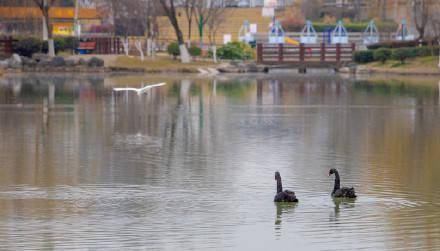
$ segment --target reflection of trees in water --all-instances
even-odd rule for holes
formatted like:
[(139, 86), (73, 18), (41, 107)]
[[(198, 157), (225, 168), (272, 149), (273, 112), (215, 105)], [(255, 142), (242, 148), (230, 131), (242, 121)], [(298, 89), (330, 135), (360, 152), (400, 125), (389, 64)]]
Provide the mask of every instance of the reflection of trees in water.
[[(2, 78), (0, 82), (0, 93), (8, 93), (8, 90), (12, 90), (14, 102), (18, 103), (22, 102), (27, 103), (40, 103), (42, 98), (54, 98), (56, 103), (67, 104), (73, 103), (73, 100), (80, 96), (83, 91), (93, 92), (95, 95), (104, 94), (104, 76), (90, 76), (86, 75), (82, 76), (70, 76), (54, 75), (56, 76), (34, 74), (36, 75), (27, 75)], [(5, 97), (3, 101), (7, 102), (7, 97)]]
[(353, 86), (355, 91), (362, 91), (373, 94), (380, 94), (388, 96), (393, 95), (403, 96), (416, 97), (436, 98), (438, 91), (435, 86), (417, 85), (413, 84), (409, 84), (404, 81), (398, 80), (378, 80), (370, 81), (366, 80), (364, 81), (356, 81)]
[(253, 87), (251, 84), (253, 82), (250, 80), (244, 79), (246, 80), (219, 81), (218, 80), (217, 91), (218, 93), (234, 99), (240, 99), (246, 96)]

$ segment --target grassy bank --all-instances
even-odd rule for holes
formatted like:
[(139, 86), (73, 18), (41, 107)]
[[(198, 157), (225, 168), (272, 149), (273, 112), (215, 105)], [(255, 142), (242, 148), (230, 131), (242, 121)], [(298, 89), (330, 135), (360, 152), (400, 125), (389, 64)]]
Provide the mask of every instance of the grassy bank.
[(198, 68), (214, 67), (218, 66), (212, 62), (208, 61), (194, 61), (188, 64), (183, 64), (178, 60), (174, 60), (169, 57), (163, 56), (159, 56), (154, 59), (150, 58), (147, 58), (142, 62), (139, 57), (116, 56), (112, 61), (108, 62), (108, 67), (120, 68), (135, 69), (139, 69), (145, 72), (153, 73), (170, 72), (196, 73), (198, 73)]
[(431, 56), (427, 57), (420, 57), (406, 60), (406, 62), (402, 63), (398, 61), (389, 60), (384, 63), (378, 62), (374, 62), (366, 64), (361, 65), (360, 68), (361, 71), (365, 71), (373, 73), (382, 73), (405, 74), (433, 75), (440, 75), (440, 68), (438, 67), (439, 59), (437, 56)]

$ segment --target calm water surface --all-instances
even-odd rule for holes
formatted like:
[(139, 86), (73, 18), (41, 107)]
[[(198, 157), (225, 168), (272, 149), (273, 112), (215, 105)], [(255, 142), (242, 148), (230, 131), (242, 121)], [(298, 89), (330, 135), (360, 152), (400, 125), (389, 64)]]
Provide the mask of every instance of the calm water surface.
[[(353, 81), (330, 75), (255, 76), (212, 79), (195, 79), (131, 76), (63, 76), (32, 75), (2, 78), (0, 84), (0, 249), (16, 250), (27, 249), (87, 249), (204, 250), (215, 249), (244, 250), (361, 250), (440, 250), (440, 113), (437, 81), (382, 80)], [(334, 181), (326, 175), (332, 166), (341, 171), (343, 185), (354, 185), (360, 197), (354, 202), (332, 200), (329, 195)], [(297, 206), (277, 205), (272, 202), (276, 187), (274, 176), (276, 169), (281, 172), (285, 187), (295, 191), (301, 202)], [(167, 85), (140, 96), (130, 93), (111, 93), (112, 86), (139, 86), (142, 81), (168, 81)]]

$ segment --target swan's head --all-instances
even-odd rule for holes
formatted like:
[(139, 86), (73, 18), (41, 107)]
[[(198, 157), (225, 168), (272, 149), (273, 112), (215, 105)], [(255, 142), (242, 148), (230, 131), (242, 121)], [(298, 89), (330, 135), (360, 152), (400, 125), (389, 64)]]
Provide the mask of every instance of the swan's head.
[(330, 175), (337, 173), (337, 170), (334, 168), (333, 168), (329, 170), (328, 176), (332, 176)]
[(277, 170), (277, 172), (275, 172), (275, 180), (280, 180), (281, 178), (280, 174)]

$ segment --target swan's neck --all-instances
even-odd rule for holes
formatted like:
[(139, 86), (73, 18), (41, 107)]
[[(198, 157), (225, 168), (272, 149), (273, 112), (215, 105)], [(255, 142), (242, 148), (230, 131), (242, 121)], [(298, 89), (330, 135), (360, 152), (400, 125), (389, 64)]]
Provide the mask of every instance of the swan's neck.
[(334, 189), (332, 193), (335, 193), (336, 191), (336, 190), (340, 189), (340, 177), (338, 173), (339, 172), (335, 172), (335, 178)]
[(277, 193), (279, 193), (283, 191), (281, 178), (277, 179)]

